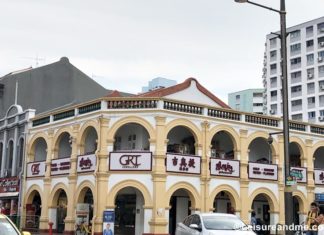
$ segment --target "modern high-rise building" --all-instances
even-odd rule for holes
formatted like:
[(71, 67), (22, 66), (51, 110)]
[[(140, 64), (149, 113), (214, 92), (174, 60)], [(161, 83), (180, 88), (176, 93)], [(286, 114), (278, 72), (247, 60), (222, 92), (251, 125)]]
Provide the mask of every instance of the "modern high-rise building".
[(177, 81), (161, 77), (157, 77), (148, 82), (148, 86), (146, 86), (142, 87), (142, 92), (147, 92), (158, 89), (163, 88), (165, 88), (176, 85), (177, 83)]
[(236, 110), (247, 112), (251, 112), (261, 114), (263, 114), (263, 99), (264, 89), (260, 88), (262, 89), (248, 89), (236, 92), (230, 93), (228, 95), (228, 103), (230, 107)]
[[(289, 114), (291, 119), (308, 122), (320, 123), (324, 123), (324, 16), (317, 19), (294, 26), (287, 29), (288, 35), (287, 40), (288, 80)], [(269, 34), (266, 38), (266, 47), (264, 59), (263, 78), (263, 82), (265, 90), (264, 97), (264, 113), (271, 115), (282, 116), (282, 98), (281, 93), (282, 85), (281, 81), (280, 44), (280, 40), (276, 34)]]

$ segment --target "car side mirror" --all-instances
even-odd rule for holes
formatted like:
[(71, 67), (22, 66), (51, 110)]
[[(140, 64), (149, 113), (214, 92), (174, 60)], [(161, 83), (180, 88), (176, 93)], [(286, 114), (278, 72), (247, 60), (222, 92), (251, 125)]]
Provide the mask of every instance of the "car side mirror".
[(189, 228), (190, 227), (192, 229), (194, 229), (200, 231), (202, 230), (201, 227), (196, 224), (190, 224)]
[(32, 233), (28, 232), (23, 231), (22, 234), (23, 235), (32, 235), (30, 234)]

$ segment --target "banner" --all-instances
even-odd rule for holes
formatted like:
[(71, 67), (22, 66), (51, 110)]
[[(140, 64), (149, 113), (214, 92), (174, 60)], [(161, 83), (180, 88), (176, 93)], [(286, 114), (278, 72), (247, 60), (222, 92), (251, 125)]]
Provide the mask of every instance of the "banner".
[(114, 210), (105, 210), (103, 213), (103, 235), (114, 235), (114, 230), (115, 214)]

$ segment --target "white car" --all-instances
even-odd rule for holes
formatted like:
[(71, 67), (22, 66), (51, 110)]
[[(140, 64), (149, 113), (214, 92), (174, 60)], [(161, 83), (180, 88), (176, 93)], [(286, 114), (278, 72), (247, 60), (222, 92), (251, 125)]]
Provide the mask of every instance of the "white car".
[(231, 214), (215, 213), (204, 213), (200, 214), (193, 214), (185, 218), (183, 222), (177, 224), (175, 235), (235, 235), (256, 235), (247, 225), (236, 216)]

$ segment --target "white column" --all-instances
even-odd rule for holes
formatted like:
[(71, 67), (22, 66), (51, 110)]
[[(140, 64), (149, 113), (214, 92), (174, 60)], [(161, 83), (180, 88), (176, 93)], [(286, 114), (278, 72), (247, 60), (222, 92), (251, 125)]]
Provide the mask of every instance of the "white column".
[(1, 165), (1, 173), (0, 177), (2, 178), (4, 176), (4, 172), (5, 166), (6, 160), (5, 162), (6, 157), (7, 141), (7, 132), (5, 129), (4, 133), (3, 144), (2, 154)]
[(12, 170), (11, 176), (16, 176), (17, 166), (16, 168), (17, 164), (17, 147), (18, 139), (17, 141), (18, 135), (18, 127), (15, 127), (14, 135), (13, 150), (13, 159), (11, 168)]
[(152, 209), (144, 209), (144, 228), (143, 233), (150, 233), (150, 228), (149, 221), (151, 220), (152, 216)]

